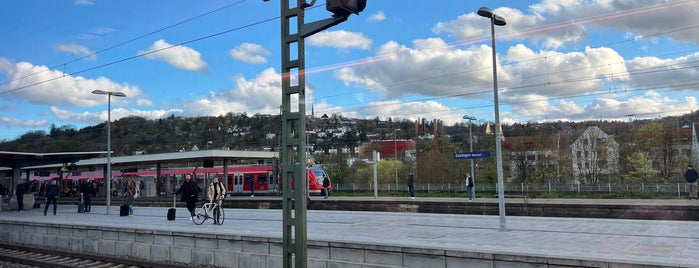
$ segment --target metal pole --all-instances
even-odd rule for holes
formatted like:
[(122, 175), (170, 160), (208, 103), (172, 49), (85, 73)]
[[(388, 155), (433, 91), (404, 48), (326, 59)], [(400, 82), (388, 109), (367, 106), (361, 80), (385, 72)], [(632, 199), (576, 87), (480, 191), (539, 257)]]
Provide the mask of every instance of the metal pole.
[(395, 176), (396, 190), (398, 189), (398, 185), (397, 168), (397, 163), (398, 159), (397, 154), (397, 144), (396, 139), (397, 139), (396, 135), (397, 129), (394, 129), (394, 159), (395, 157), (394, 166)]
[[(469, 136), (470, 148), (470, 152), (473, 152), (473, 143), (472, 126), (473, 128), (472, 120), (473, 119), (469, 118)], [(470, 160), (470, 169), (471, 177), (473, 181), (474, 185), (475, 185), (474, 166), (474, 160), (472, 157)], [(475, 198), (475, 187), (471, 187), (473, 188), (473, 194)]]
[(373, 172), (374, 190), (374, 198), (377, 199), (378, 197), (378, 191), (377, 174), (377, 170), (378, 156), (376, 151), (374, 151), (372, 152), (373, 160)]
[(498, 191), (499, 215), (499, 231), (506, 231), (505, 207), (504, 202), (504, 191), (503, 172), (502, 161), (501, 138), (500, 127), (499, 106), (498, 95), (497, 76), (496, 57), (495, 36), (495, 32), (494, 28), (495, 24), (495, 13), (490, 18), (491, 30), (492, 52), (493, 69), (494, 103), (495, 126), (497, 170), (497, 176), (499, 188)]
[(111, 189), (111, 115), (110, 117), (111, 111), (111, 94), (107, 94), (108, 96), (108, 109), (107, 132), (107, 158), (106, 169), (107, 171), (105, 175), (105, 182), (107, 185), (106, 208), (106, 214), (109, 215), (110, 213)]

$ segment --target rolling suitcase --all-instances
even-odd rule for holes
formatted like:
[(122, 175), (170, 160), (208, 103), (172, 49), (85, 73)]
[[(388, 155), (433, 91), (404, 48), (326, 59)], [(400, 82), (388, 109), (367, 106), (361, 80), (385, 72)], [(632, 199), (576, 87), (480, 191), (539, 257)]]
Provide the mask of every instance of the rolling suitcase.
[(176, 216), (176, 204), (175, 197), (173, 194), (173, 207), (169, 209), (168, 208), (167, 216), (167, 220), (171, 221), (175, 220)]
[(129, 206), (124, 204), (120, 206), (120, 216), (128, 216), (129, 214)]

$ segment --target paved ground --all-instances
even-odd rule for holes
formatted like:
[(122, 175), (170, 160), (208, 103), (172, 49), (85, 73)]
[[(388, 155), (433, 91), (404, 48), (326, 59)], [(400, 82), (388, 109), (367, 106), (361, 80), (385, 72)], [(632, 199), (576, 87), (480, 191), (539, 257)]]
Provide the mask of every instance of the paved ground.
[[(506, 217), (506, 231), (499, 231), (500, 222), (498, 216), (409, 213), (327, 211), (312, 211), (308, 211), (308, 240), (315, 240), (374, 244), (392, 246), (404, 246), (464, 250), (469, 251), (598, 260), (618, 260), (626, 262), (685, 267), (699, 267), (699, 222), (595, 219), (528, 217)], [(125, 226), (139, 228), (201, 233), (219, 233), (266, 237), (282, 237), (281, 210), (259, 210), (227, 209), (224, 226), (216, 226), (210, 221), (198, 227), (188, 220), (186, 208), (178, 208), (177, 221), (167, 221), (165, 215), (168, 208), (136, 207), (134, 217), (118, 217), (118, 207), (112, 206), (110, 215), (105, 215), (106, 207), (93, 207), (91, 213), (77, 214), (75, 206), (61, 205), (57, 216), (43, 216), (43, 207), (22, 212), (0, 211), (0, 219), (18, 222), (46, 222), (110, 227)], [(682, 199), (671, 202), (690, 202)]]

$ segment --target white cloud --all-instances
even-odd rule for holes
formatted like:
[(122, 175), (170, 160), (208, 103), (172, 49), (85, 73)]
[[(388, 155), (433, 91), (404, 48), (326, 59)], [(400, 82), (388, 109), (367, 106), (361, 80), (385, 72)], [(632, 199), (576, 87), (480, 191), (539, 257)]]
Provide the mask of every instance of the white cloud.
[[(334, 74), (336, 78), (343, 80), (348, 85), (352, 84), (377, 91), (385, 92), (387, 98), (391, 99), (411, 94), (417, 94), (427, 96), (446, 96), (481, 91), (484, 87), (488, 87), (492, 79), (492, 69), (489, 64), (491, 55), (490, 47), (473, 47), (468, 50), (454, 49), (439, 38), (413, 40), (414, 47), (407, 47), (392, 41), (381, 46), (377, 51), (376, 59), (370, 64), (359, 64), (353, 67), (341, 69)], [(507, 79), (507, 75), (503, 73), (503, 79)]]
[(35, 128), (42, 128), (48, 126), (49, 122), (46, 120), (34, 121), (36, 120), (22, 120), (15, 118), (11, 118), (3, 116), (0, 116), (0, 124), (9, 127)]
[[(187, 115), (196, 116), (211, 115), (213, 116), (222, 115), (230, 112), (235, 113), (245, 112), (249, 114), (261, 113), (264, 114), (278, 114), (281, 103), (281, 96), (280, 92), (281, 84), (281, 75), (275, 72), (273, 68), (267, 68), (253, 80), (247, 80), (241, 75), (234, 77), (236, 83), (234, 88), (221, 92), (212, 92), (205, 96), (183, 103), (184, 110)], [(308, 92), (307, 93), (307, 98), (311, 97)]]
[(153, 44), (148, 50), (138, 52), (139, 56), (145, 54), (145, 58), (161, 60), (179, 69), (204, 73), (208, 72), (206, 63), (202, 60), (199, 52), (191, 48), (179, 45), (175, 46), (168, 43), (164, 40), (160, 39)]
[[(699, 43), (699, 28), (686, 26), (699, 24), (699, 17), (695, 14), (699, 6), (699, 2), (674, 0), (658, 1), (654, 4), (644, 1), (611, 0), (603, 1), (576, 0), (560, 1), (550, 1), (546, 0), (530, 6), (526, 11), (505, 7), (498, 8), (492, 11), (506, 19), (507, 25), (496, 28), (498, 39), (521, 40), (527, 40), (537, 43), (546, 48), (560, 48), (568, 44), (583, 42), (589, 39), (590, 32), (602, 28), (608, 30), (615, 30), (621, 35), (633, 33), (634, 38), (645, 36), (656, 36), (661, 32), (666, 37), (681, 41), (685, 40)], [(432, 29), (435, 34), (446, 33), (452, 35), (455, 39), (470, 42), (488, 36), (490, 32), (487, 19), (476, 14), (475, 10), (454, 20), (437, 23)], [(685, 29), (680, 31), (676, 29)]]
[[(649, 57), (626, 60), (614, 49), (606, 47), (591, 48), (587, 47), (580, 51), (570, 52), (560, 52), (552, 50), (535, 51), (521, 44), (510, 47), (505, 53), (498, 56), (498, 79), (500, 91), (500, 105), (508, 108), (503, 114), (503, 121), (568, 119), (575, 120), (595, 119), (604, 116), (631, 114), (649, 114), (665, 112), (665, 116), (686, 113), (692, 110), (681, 104), (687, 101), (675, 95), (666, 99), (649, 96), (633, 96), (649, 90), (695, 91), (696, 69), (692, 63), (699, 61), (699, 52), (674, 59), (664, 59)], [(382, 95), (383, 100), (392, 100), (408, 96), (418, 96), (423, 99), (438, 98), (445, 103), (452, 97), (462, 98), (470, 102), (492, 102), (492, 50), (488, 45), (473, 46), (462, 49), (450, 45), (438, 38), (413, 40), (413, 47), (404, 46), (392, 41), (381, 46), (374, 57), (366, 60), (372, 64), (358, 64), (335, 71), (334, 76), (349, 86), (355, 86), (371, 90)], [(668, 105), (681, 107), (681, 113), (661, 108)], [(376, 114), (397, 115), (398, 111), (384, 110), (392, 107), (383, 107), (384, 111)], [(423, 110), (422, 114), (439, 114), (441, 110)], [(361, 111), (371, 111), (362, 106)], [(697, 105), (689, 102), (689, 108)]]
[(307, 39), (307, 43), (310, 45), (340, 48), (344, 49), (355, 48), (366, 50), (371, 48), (372, 43), (371, 39), (367, 38), (363, 33), (351, 32), (346, 31), (342, 30), (336, 31), (326, 31), (320, 32), (314, 35)]
[(369, 17), (367, 20), (370, 22), (378, 22), (386, 20), (386, 15), (381, 11), (379, 11), (375, 13), (369, 16)]
[(166, 110), (162, 109), (150, 110), (127, 109), (119, 107), (115, 108), (111, 111), (111, 115), (110, 116), (106, 110), (95, 113), (88, 112), (76, 113), (71, 111), (60, 109), (54, 106), (51, 106), (51, 112), (57, 119), (74, 122), (80, 122), (88, 124), (95, 124), (106, 121), (109, 115), (112, 120), (117, 120), (125, 117), (134, 116), (142, 117), (150, 120), (166, 117), (175, 114), (182, 114), (184, 110), (178, 109), (174, 109)]
[(35, 104), (40, 104), (74, 106), (92, 106), (103, 105), (106, 101), (103, 95), (90, 94), (93, 90), (98, 89), (109, 91), (119, 91), (125, 93), (128, 98), (114, 98), (113, 102), (127, 102), (130, 98), (137, 99), (141, 98), (142, 92), (140, 88), (126, 84), (116, 83), (104, 77), (89, 79), (78, 76), (71, 76), (56, 70), (51, 70), (44, 66), (37, 66), (27, 62), (20, 62), (14, 65), (0, 58), (0, 71), (5, 71), (8, 83), (0, 86), (3, 91), (8, 93), (0, 96), (6, 99), (17, 101), (25, 101)]
[(82, 57), (84, 57), (89, 60), (96, 60), (96, 55), (95, 53), (84, 46), (73, 44), (59, 44), (54, 47), (55, 52), (56, 51), (62, 52), (66, 52)]
[(237, 47), (230, 50), (229, 53), (233, 59), (248, 63), (255, 64), (261, 64), (267, 62), (266, 56), (271, 55), (271, 52), (262, 46), (258, 44), (248, 43), (243, 43)]

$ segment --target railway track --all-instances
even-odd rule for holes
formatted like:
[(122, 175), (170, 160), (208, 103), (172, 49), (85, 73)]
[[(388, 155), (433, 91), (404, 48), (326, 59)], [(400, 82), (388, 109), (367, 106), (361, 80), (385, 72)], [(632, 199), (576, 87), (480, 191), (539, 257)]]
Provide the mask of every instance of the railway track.
[(153, 262), (142, 260), (136, 260), (119, 258), (108, 256), (69, 252), (60, 250), (29, 247), (30, 246), (15, 245), (0, 243), (0, 267), (36, 267), (69, 268), (81, 267), (90, 268), (129, 268), (152, 267), (162, 267), (171, 268), (192, 267), (192, 265), (184, 264), (161, 262)]

